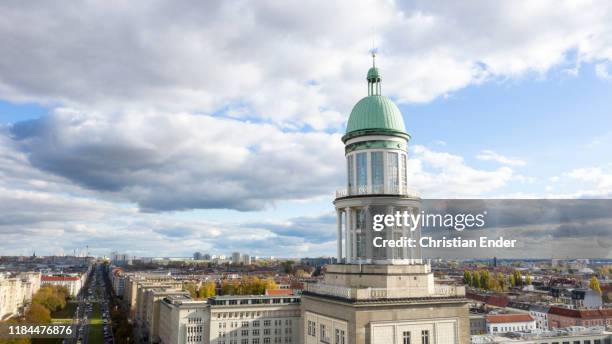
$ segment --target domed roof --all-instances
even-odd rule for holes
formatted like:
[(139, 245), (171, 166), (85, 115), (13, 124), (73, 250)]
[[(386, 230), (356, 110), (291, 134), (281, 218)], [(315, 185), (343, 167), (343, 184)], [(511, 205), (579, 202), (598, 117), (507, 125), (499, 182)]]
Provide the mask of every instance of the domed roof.
[(371, 95), (361, 99), (354, 107), (351, 113), (348, 121), (346, 133), (348, 134), (356, 131), (377, 129), (405, 132), (405, 127), (402, 115), (397, 106), (387, 97), (380, 95)]
[(371, 67), (368, 71), (367, 76), (367, 80), (371, 80), (380, 78), (380, 74), (379, 73), (378, 68), (374, 67)]

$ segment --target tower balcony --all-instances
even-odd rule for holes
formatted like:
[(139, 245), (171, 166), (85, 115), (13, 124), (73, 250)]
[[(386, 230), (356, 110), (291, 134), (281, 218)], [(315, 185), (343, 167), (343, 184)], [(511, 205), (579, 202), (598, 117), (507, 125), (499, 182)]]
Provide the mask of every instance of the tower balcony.
[(336, 199), (341, 198), (355, 196), (375, 195), (388, 196), (398, 196), (410, 198), (420, 198), (420, 193), (413, 189), (407, 187), (401, 186), (364, 186), (336, 189)]

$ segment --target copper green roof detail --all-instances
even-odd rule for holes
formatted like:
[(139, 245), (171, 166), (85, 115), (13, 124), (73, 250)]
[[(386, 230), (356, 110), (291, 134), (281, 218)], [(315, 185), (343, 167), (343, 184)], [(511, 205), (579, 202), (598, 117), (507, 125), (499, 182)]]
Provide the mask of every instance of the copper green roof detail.
[(367, 75), (367, 79), (368, 81), (373, 80), (380, 79), (380, 75), (377, 67), (371, 67), (368, 71)]
[(387, 97), (379, 95), (372, 95), (363, 98), (356, 104), (351, 112), (348, 122), (346, 134), (356, 131), (375, 129), (389, 130), (401, 132), (406, 132), (402, 114), (396, 105)]

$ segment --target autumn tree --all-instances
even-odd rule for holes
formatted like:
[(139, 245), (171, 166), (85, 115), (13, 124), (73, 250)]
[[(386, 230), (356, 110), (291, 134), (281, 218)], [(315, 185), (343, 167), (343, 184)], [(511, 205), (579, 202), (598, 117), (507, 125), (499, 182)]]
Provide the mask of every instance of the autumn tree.
[(601, 288), (600, 283), (596, 276), (592, 276), (590, 281), (589, 284), (589, 288), (601, 294), (602, 292)]
[(51, 314), (50, 310), (41, 304), (34, 303), (30, 305), (30, 306), (26, 312), (25, 317), (28, 323), (36, 323), (45, 324), (51, 322)]
[(205, 299), (216, 295), (216, 286), (215, 282), (211, 281), (209, 281), (203, 284), (202, 284), (198, 290), (197, 295), (199, 299)]

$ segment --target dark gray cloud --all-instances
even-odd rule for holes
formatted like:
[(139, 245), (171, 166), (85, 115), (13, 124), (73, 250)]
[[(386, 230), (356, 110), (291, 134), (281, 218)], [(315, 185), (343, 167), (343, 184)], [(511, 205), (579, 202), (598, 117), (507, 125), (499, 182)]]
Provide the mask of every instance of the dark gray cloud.
[(211, 117), (180, 114), (170, 115), (143, 115), (136, 117), (125, 115), (97, 118), (71, 113), (57, 113), (39, 119), (16, 123), (10, 130), (13, 141), (28, 158), (29, 162), (37, 168), (62, 177), (86, 188), (104, 192), (138, 204), (143, 211), (158, 211), (203, 208), (224, 208), (242, 210), (264, 209), (279, 200), (303, 199), (332, 193), (335, 186), (341, 184), (343, 168), (342, 147), (338, 136), (321, 133), (285, 133), (270, 125), (244, 123)]

